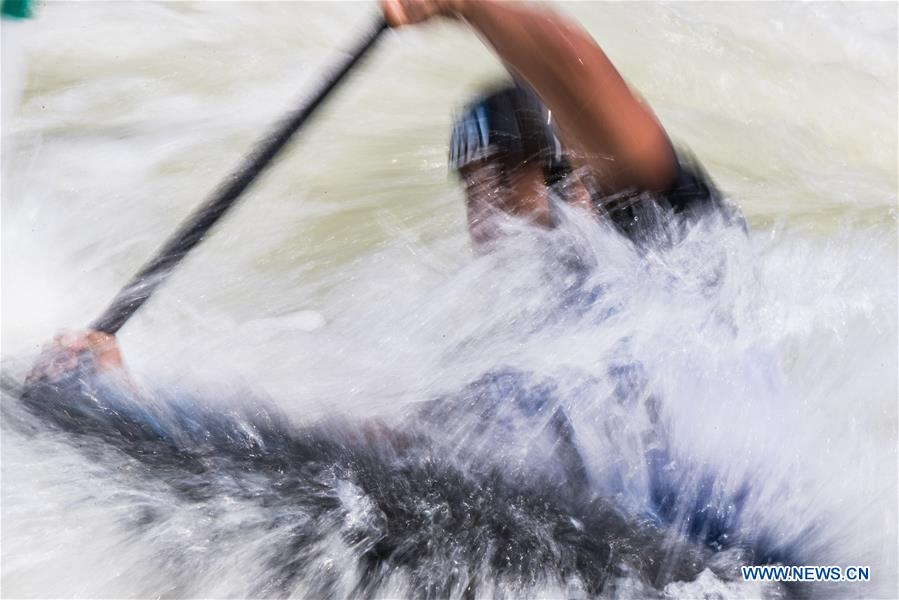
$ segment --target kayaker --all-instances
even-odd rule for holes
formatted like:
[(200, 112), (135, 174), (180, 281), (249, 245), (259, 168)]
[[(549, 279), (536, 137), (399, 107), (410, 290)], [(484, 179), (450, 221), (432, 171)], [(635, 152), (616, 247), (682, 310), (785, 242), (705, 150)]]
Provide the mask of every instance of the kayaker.
[(455, 123), (450, 142), (450, 167), (459, 174), (465, 187), (469, 229), (476, 246), (491, 240), (497, 233), (495, 214), (512, 214), (540, 226), (552, 226), (554, 199), (594, 211), (636, 242), (657, 235), (660, 223), (670, 223), (672, 215), (694, 217), (716, 210), (731, 219), (735, 214), (705, 174), (693, 161), (680, 159), (665, 131), (646, 103), (630, 88), (592, 37), (573, 21), (543, 7), (520, 2), (455, 0), (380, 0), (386, 20), (393, 28), (417, 24), (440, 17), (464, 21), (495, 51), (516, 81), (469, 104)]

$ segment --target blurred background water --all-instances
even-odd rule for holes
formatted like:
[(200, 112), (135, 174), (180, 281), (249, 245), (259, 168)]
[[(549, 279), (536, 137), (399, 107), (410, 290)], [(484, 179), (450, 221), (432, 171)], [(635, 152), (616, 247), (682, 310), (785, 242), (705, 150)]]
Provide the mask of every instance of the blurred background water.
[[(787, 537), (815, 524), (814, 547), (823, 564), (871, 564), (875, 580), (870, 586), (837, 588), (832, 595), (896, 596), (897, 287), (897, 7), (890, 3), (596, 3), (560, 4), (594, 35), (628, 80), (647, 98), (675, 141), (690, 148), (748, 219), (749, 242), (725, 230), (698, 233), (672, 252), (642, 257), (600, 230), (586, 243), (602, 266), (599, 277), (619, 315), (603, 322), (593, 313), (540, 326), (557, 290), (541, 283), (548, 256), (525, 245), (480, 259), (470, 251), (460, 190), (446, 170), (447, 133), (453, 109), (503, 72), (495, 59), (465, 28), (449, 23), (390, 34), (279, 162), (119, 336), (128, 366), (143, 387), (177, 386), (200, 395), (243, 386), (268, 397), (300, 423), (337, 411), (370, 416), (453, 391), (493, 367), (512, 366), (574, 387), (623, 360), (639, 360), (661, 398), (679, 451), (756, 482), (747, 517)], [(274, 121), (294, 104), (375, 15), (372, 4), (309, 2), (49, 2), (40, 4), (28, 38), (28, 72), (20, 111), (3, 124), (2, 274), (3, 372), (21, 378), (42, 343), (63, 327), (79, 328), (96, 316), (123, 283)], [(108, 485), (100, 474), (82, 481), (87, 465), (74, 453), (40, 444), (3, 429), (3, 596), (145, 595), (166, 572), (150, 560), (152, 542), (133, 543), (117, 529), (115, 512), (89, 500)], [(607, 431), (612, 416), (627, 435), (636, 417), (610, 414), (599, 385), (569, 408), (594, 477), (637, 469), (641, 459)], [(188, 595), (241, 595), (241, 573), (231, 572), (181, 589)], [(701, 290), (723, 248), (725, 276), (712, 294)], [(704, 581), (669, 594), (694, 597), (723, 584)], [(186, 515), (184, 528), (203, 528)]]

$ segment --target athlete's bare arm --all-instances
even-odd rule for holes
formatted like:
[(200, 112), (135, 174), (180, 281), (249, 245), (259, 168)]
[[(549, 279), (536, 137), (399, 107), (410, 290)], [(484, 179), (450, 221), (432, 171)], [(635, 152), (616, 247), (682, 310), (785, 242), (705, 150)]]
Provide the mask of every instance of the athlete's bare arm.
[(673, 149), (663, 128), (649, 108), (627, 85), (606, 55), (589, 34), (574, 22), (545, 8), (527, 3), (496, 0), (380, 0), (387, 23), (394, 27), (420, 23), (438, 15), (464, 20), (489, 44), (510, 69), (528, 82), (552, 112), (562, 141), (609, 191), (636, 188), (642, 190), (664, 190), (672, 184), (676, 175), (676, 161)]

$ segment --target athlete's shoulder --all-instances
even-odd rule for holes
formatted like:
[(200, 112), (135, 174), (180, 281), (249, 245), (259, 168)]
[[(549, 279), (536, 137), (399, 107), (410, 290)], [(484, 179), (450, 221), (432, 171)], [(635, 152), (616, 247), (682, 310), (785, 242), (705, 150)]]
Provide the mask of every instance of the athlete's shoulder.
[(677, 166), (677, 174), (674, 184), (661, 195), (674, 212), (693, 218), (699, 218), (711, 215), (717, 215), (723, 218), (729, 223), (740, 224), (745, 230), (745, 222), (739, 208), (729, 200), (717, 185), (704, 167), (692, 152), (685, 148), (679, 148), (676, 152)]

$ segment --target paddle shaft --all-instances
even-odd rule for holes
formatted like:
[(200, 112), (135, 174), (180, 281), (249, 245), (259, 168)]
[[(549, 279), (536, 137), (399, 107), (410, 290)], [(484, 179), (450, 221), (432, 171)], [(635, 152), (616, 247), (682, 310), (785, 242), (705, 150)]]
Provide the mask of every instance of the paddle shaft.
[(234, 205), (241, 195), (271, 163), (293, 136), (375, 43), (388, 27), (380, 16), (377, 23), (335, 72), (301, 108), (290, 114), (256, 145), (254, 149), (197, 210), (189, 216), (159, 250), (132, 278), (121, 290), (101, 316), (90, 325), (91, 329), (114, 335), (151, 296), (189, 252), (199, 243), (214, 224)]

